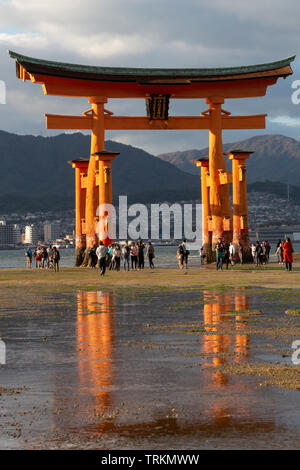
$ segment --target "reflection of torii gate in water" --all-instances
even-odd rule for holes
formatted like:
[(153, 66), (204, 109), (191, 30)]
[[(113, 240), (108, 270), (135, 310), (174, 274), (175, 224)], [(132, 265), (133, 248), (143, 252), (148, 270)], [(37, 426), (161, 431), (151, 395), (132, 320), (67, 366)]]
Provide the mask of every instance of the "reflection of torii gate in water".
[[(262, 432), (268, 434), (275, 431), (274, 417), (257, 415), (252, 403), (256, 398), (250, 387), (244, 387), (239, 380), (235, 383), (227, 374), (218, 370), (218, 366), (232, 361), (236, 363), (245, 361), (249, 353), (250, 341), (246, 333), (249, 316), (250, 299), (246, 289), (236, 289), (231, 295), (204, 290), (203, 316), (205, 332), (201, 337), (200, 351), (204, 356), (204, 362), (200, 367), (202, 378), (200, 387), (205, 394), (195, 403), (196, 407), (189, 416), (173, 417), (168, 406), (161, 397), (164, 406), (156, 411), (153, 407), (150, 415), (143, 413), (138, 421), (133, 404), (137, 398), (146, 404), (148, 387), (142, 378), (143, 387), (139, 386), (141, 375), (135, 376), (134, 357), (125, 352), (121, 354), (116, 343), (118, 323), (118, 306), (113, 292), (97, 291), (77, 291), (77, 333), (78, 369), (78, 392), (84, 400), (84, 412), (89, 416), (93, 415), (102, 418), (94, 423), (86, 423), (86, 418), (82, 418), (82, 408), (72, 409), (71, 421), (75, 421), (73, 412), (79, 417), (85, 431), (89, 431), (97, 436), (119, 435), (135, 438), (153, 438), (163, 434), (208, 436), (222, 432), (230, 432), (234, 429), (249, 435)], [(225, 392), (216, 394), (213, 403), (209, 398), (209, 390), (219, 390)], [(243, 394), (243, 398), (236, 404), (233, 394), (238, 391)], [(137, 395), (132, 393), (128, 384), (133, 384), (137, 380)], [(185, 396), (174, 394), (182, 407), (188, 402), (182, 401)], [(234, 309), (236, 313), (233, 318), (237, 321), (232, 323), (232, 317), (225, 316)], [(122, 380), (122, 370), (126, 377), (124, 391)], [(132, 361), (128, 371), (124, 365), (128, 361)], [(156, 367), (149, 361), (150, 370), (154, 371)], [(149, 369), (145, 369), (145, 375), (149, 374)], [(182, 380), (178, 374), (178, 384)], [(163, 384), (158, 380), (158, 388)], [(123, 413), (115, 412), (121, 408)], [(168, 395), (167, 403), (171, 402)], [(160, 380), (166, 380), (161, 375)], [(157, 386), (152, 383), (153, 389)]]
[[(256, 398), (252, 389), (239, 380), (235, 381), (217, 368), (222, 364), (244, 362), (249, 354), (250, 342), (249, 337), (246, 333), (249, 317), (250, 298), (247, 289), (240, 288), (228, 294), (208, 291), (204, 291), (203, 319), (205, 331), (200, 342), (200, 353), (205, 356), (199, 369), (201, 377), (198, 388), (204, 392), (194, 404), (193, 414), (173, 417), (169, 407), (170, 397), (160, 397), (160, 402), (164, 404), (158, 409), (152, 408), (151, 414), (142, 413), (138, 421), (134, 404), (136, 399), (146, 404), (149, 396), (148, 384), (140, 374), (136, 376), (135, 357), (130, 353), (123, 352), (119, 355), (116, 341), (118, 334), (118, 306), (113, 292), (97, 291), (77, 291), (77, 340), (78, 362), (78, 381), (77, 390), (84, 400), (84, 407), (72, 408), (71, 422), (79, 420), (83, 425), (84, 431), (104, 438), (108, 435), (116, 437), (124, 434), (128, 437), (143, 439), (154, 438), (165, 434), (181, 436), (207, 436), (234, 431), (249, 435), (263, 432), (267, 435), (276, 431), (274, 417), (258, 414), (253, 408)], [(176, 394), (177, 387), (171, 388), (172, 402), (184, 407), (190, 400), (184, 401), (186, 395)], [(82, 415), (83, 411), (88, 416), (93, 415), (102, 419), (89, 424)], [(159, 389), (166, 379), (162, 374), (152, 386)], [(144, 372), (146, 376), (157, 368), (151, 360)], [(131, 389), (127, 384), (136, 384), (136, 393), (132, 394)], [(243, 398), (235, 402), (235, 393), (241, 393)], [(123, 365), (131, 360), (128, 371)], [(234, 309), (236, 313), (233, 317), (227, 315)], [(178, 384), (182, 382), (182, 377), (177, 375)], [(202, 307), (199, 312), (202, 324)], [(213, 395), (215, 400), (211, 400), (209, 390)], [(151, 389), (151, 400), (155, 399)], [(126, 381), (122, 383), (122, 373)], [(115, 412), (121, 408), (122, 413)], [(134, 338), (134, 330), (130, 334)], [(224, 392), (215, 394), (215, 391)]]
[[(266, 94), (267, 87), (276, 83), (279, 77), (285, 77), (293, 73), (290, 64), (294, 57), (270, 63), (249, 66), (211, 69), (149, 69), (84, 66), (30, 58), (10, 51), (10, 55), (16, 62), (18, 78), (42, 85), (44, 93), (50, 95), (77, 97), (87, 97), (91, 107), (80, 116), (62, 116), (46, 114), (47, 129), (90, 129), (92, 134), (91, 143), (91, 155), (85, 166), (77, 160), (72, 162), (76, 172), (76, 233), (77, 265), (81, 262), (80, 255), (85, 247), (90, 248), (97, 242), (97, 223), (96, 210), (97, 204), (112, 204), (110, 162), (117, 154), (104, 152), (104, 142), (105, 130), (209, 130), (209, 156), (206, 179), (209, 183), (205, 186), (202, 178), (202, 195), (209, 188), (204, 204), (204, 238), (205, 248), (208, 253), (221, 236), (227, 241), (241, 242), (246, 248), (248, 239), (245, 167), (244, 161), (252, 152), (242, 151), (231, 152), (230, 157), (233, 161), (233, 176), (227, 172), (222, 143), (222, 130), (245, 129), (265, 129), (265, 114), (248, 116), (233, 116), (222, 108), (225, 99), (258, 97)], [(147, 117), (114, 116), (104, 108), (109, 98), (126, 98), (145, 99), (147, 104)], [(169, 99), (201, 99), (205, 98), (209, 108), (198, 116), (178, 116), (168, 117)], [(234, 208), (233, 219), (229, 196), (229, 185), (233, 178), (234, 183), (233, 188)], [(111, 243), (107, 236), (108, 224), (103, 224), (102, 237), (106, 244)], [(198, 164), (204, 169), (205, 165), (201, 159)], [(96, 190), (96, 177), (98, 181), (99, 191)], [(85, 201), (81, 194), (85, 188)]]

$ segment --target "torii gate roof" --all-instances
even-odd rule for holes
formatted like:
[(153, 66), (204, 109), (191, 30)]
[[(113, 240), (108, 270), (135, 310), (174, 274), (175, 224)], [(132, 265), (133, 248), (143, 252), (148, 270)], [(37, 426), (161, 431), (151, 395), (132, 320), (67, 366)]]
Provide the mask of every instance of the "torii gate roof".
[(227, 98), (235, 98), (255, 96), (264, 96), (267, 86), (275, 83), (279, 77), (285, 77), (293, 73), (290, 64), (295, 58), (295, 56), (273, 62), (261, 64), (236, 67), (216, 68), (186, 68), (182, 69), (162, 68), (133, 68), (93, 66), (58, 62), (34, 58), (9, 51), (10, 56), (16, 61), (17, 77), (23, 79), (42, 84), (45, 94), (50, 94), (66, 96), (104, 96), (114, 98), (144, 98), (151, 94), (170, 94), (172, 98), (200, 98), (215, 95)]

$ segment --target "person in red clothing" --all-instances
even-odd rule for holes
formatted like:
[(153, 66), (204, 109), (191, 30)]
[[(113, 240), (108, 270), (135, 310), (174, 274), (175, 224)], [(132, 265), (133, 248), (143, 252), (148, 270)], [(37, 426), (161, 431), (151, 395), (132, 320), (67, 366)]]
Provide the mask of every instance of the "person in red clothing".
[(287, 272), (292, 270), (293, 256), (293, 249), (292, 244), (289, 237), (288, 236), (283, 244), (282, 244), (284, 252), (283, 253), (283, 258)]

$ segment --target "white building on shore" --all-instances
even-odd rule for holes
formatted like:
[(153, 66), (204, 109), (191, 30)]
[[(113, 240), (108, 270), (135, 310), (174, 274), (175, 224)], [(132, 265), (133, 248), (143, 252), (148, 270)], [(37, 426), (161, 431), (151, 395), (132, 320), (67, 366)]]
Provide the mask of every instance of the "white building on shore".
[(20, 227), (18, 224), (14, 224), (12, 227), (12, 241), (14, 245), (16, 245), (21, 244), (22, 240), (21, 228)]
[(30, 225), (25, 226), (25, 232), (24, 243), (27, 244), (34, 244), (38, 242), (39, 237), (39, 233), (38, 228), (36, 225), (32, 224)]

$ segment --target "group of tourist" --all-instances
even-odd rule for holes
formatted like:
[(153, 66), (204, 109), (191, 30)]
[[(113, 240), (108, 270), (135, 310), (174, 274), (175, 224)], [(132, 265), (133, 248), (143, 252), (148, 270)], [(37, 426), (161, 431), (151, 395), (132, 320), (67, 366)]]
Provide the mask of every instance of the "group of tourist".
[(43, 246), (37, 246), (33, 252), (29, 247), (25, 254), (27, 261), (27, 267), (31, 269), (33, 258), (35, 261), (35, 267), (38, 268), (54, 269), (55, 273), (59, 271), (60, 254), (55, 246), (50, 245), (49, 247)]
[[(149, 267), (154, 269), (153, 258), (155, 257), (154, 248), (150, 241), (146, 246), (140, 239), (137, 243), (133, 242), (129, 244), (126, 240), (121, 248), (119, 244), (113, 244), (107, 248), (101, 241), (99, 247), (95, 248), (90, 251), (91, 260), (90, 265), (96, 267), (98, 261), (101, 276), (105, 274), (106, 269), (120, 271), (121, 267), (121, 260), (123, 260), (123, 269), (130, 271), (130, 265), (132, 270), (140, 269), (144, 269), (144, 251), (146, 247), (146, 255), (149, 261)], [(229, 265), (242, 264), (245, 260), (245, 255), (243, 247), (240, 242), (237, 246), (232, 243), (228, 243), (219, 238), (215, 246), (216, 260), (216, 270), (222, 270), (225, 264), (227, 270)], [(255, 263), (257, 267), (269, 262), (271, 247), (270, 243), (266, 239), (265, 241), (253, 243), (249, 246), (247, 263), (248, 261)], [(291, 240), (287, 237), (284, 242), (279, 241), (277, 245), (276, 252), (279, 262), (285, 263), (285, 266), (288, 271), (292, 271), (293, 251)], [(186, 245), (186, 238), (177, 247), (177, 257), (178, 265), (181, 270), (186, 270), (188, 267), (189, 251)], [(203, 246), (199, 251), (201, 265), (205, 263), (206, 256)], [(249, 254), (251, 258), (249, 261)]]
[[(145, 255), (148, 259), (150, 269), (154, 268), (155, 249), (151, 241), (146, 244), (141, 240), (135, 242), (114, 243), (107, 247), (100, 240), (99, 247), (95, 246), (89, 250), (89, 266), (96, 268), (98, 265), (101, 275), (105, 274), (106, 269), (117, 271), (121, 271), (121, 265), (125, 271), (145, 269)], [(266, 240), (249, 245), (248, 256), (246, 260), (243, 247), (240, 242), (237, 246), (232, 243), (225, 242), (220, 237), (215, 245), (216, 265), (216, 270), (223, 270), (224, 264), (228, 270), (229, 265), (235, 265), (236, 263), (251, 262), (255, 263), (257, 267), (261, 266), (269, 262), (271, 247), (270, 243)], [(33, 259), (34, 259), (36, 268), (52, 269), (59, 271), (60, 254), (56, 247), (50, 245), (49, 247), (43, 246), (37, 246), (33, 252), (29, 247), (25, 254), (27, 258), (27, 267), (31, 268)], [(284, 241), (279, 240), (277, 244), (275, 253), (277, 256), (278, 264), (284, 264), (287, 271), (292, 271), (293, 255), (293, 247), (290, 238), (286, 237)], [(183, 270), (188, 268), (189, 251), (187, 248), (185, 238), (177, 247), (177, 259), (179, 268)], [(205, 264), (206, 256), (204, 247), (200, 248), (199, 253), (201, 265)]]
[(145, 254), (148, 259), (150, 269), (154, 268), (153, 260), (155, 257), (155, 252), (153, 244), (149, 241), (146, 245), (141, 239), (136, 242), (132, 241), (132, 242), (125, 241), (122, 246), (118, 243), (114, 243), (107, 247), (106, 247), (101, 240), (97, 249), (96, 246), (89, 250), (89, 266), (94, 267), (99, 266), (100, 274), (104, 276), (106, 269), (120, 271), (121, 269), (121, 263), (123, 263), (123, 269), (128, 271), (130, 270), (144, 269), (145, 265)]
[[(216, 270), (223, 269), (223, 264), (226, 264), (226, 269), (228, 269), (229, 264), (233, 265), (238, 262), (242, 264), (244, 262), (245, 256), (243, 247), (240, 242), (237, 247), (232, 243), (226, 243), (220, 237), (215, 245), (216, 259)], [(257, 267), (261, 266), (269, 262), (271, 247), (270, 243), (266, 240), (261, 242), (252, 243), (249, 247), (251, 255), (251, 259), (248, 258), (246, 261), (255, 263)], [(293, 249), (291, 241), (289, 237), (286, 237), (285, 241), (279, 240), (275, 252), (277, 256), (279, 264), (284, 264), (287, 271), (292, 271), (293, 255)], [(202, 246), (200, 252), (201, 264), (203, 264), (202, 259), (204, 250)]]
[(255, 262), (257, 266), (260, 266), (269, 262), (269, 258), (271, 249), (271, 246), (268, 241), (265, 240), (262, 242), (257, 241), (256, 244), (252, 243), (251, 246), (251, 252), (253, 260), (254, 264)]
[[(215, 245), (216, 259), (216, 270), (222, 270), (224, 264), (228, 270), (229, 264), (233, 266), (238, 263), (243, 264), (245, 256), (243, 247), (241, 243), (238, 243), (237, 246), (232, 243), (225, 242), (220, 237)], [(203, 248), (200, 251), (200, 257), (203, 256), (201, 252)]]
[[(286, 237), (284, 241), (279, 240), (276, 247), (275, 253), (277, 256), (278, 264), (284, 264), (287, 271), (292, 271), (293, 255), (293, 247), (290, 238)], [(271, 247), (267, 240), (261, 243), (258, 240), (256, 243), (251, 245), (251, 249), (253, 260), (256, 264), (258, 266), (265, 264), (269, 262), (269, 258)]]

